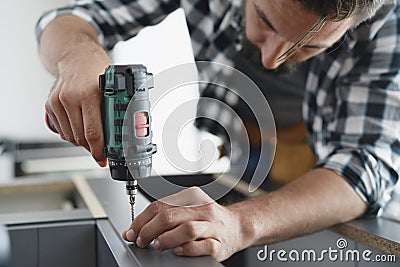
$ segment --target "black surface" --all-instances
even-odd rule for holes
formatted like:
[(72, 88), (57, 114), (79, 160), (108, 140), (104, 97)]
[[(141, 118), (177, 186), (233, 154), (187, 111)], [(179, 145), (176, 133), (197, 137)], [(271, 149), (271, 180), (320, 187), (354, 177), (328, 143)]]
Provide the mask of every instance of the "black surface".
[[(198, 174), (194, 175), (173, 175), (165, 176), (161, 177), (157, 176), (150, 177), (143, 179), (138, 180), (139, 190), (145, 197), (151, 201), (157, 200), (154, 197), (149, 195), (144, 188), (153, 188), (152, 192), (156, 191), (159, 184), (160, 179), (164, 179), (172, 184), (184, 187), (203, 186), (215, 182), (211, 174)], [(229, 192), (217, 200), (218, 204), (226, 205), (244, 200), (248, 197), (234, 190), (227, 190), (225, 186), (216, 182), (211, 191), (207, 192), (211, 197), (214, 193), (214, 189), (216, 192), (223, 191)], [(166, 196), (176, 192), (164, 192), (165, 188), (159, 188), (160, 193), (159, 191), (158, 195), (162, 196)]]

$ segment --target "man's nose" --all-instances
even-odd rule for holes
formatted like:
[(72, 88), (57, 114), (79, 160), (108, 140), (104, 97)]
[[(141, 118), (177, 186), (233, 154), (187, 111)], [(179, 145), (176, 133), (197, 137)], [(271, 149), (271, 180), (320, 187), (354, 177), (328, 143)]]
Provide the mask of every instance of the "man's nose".
[(279, 59), (289, 48), (289, 46), (287, 42), (283, 42), (282, 40), (278, 40), (278, 38), (276, 39), (269, 39), (271, 40), (266, 39), (260, 48), (261, 50), (261, 59), (263, 66), (267, 69), (276, 69), (280, 65), (286, 60), (279, 60)]

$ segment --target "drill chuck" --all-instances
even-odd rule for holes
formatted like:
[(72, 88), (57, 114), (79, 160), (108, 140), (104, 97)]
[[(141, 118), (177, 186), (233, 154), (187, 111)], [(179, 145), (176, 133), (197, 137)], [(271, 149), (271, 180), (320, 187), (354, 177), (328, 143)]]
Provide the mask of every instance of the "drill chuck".
[(137, 180), (130, 180), (132, 181), (127, 181), (126, 184), (126, 191), (127, 195), (132, 196), (136, 195), (137, 193)]

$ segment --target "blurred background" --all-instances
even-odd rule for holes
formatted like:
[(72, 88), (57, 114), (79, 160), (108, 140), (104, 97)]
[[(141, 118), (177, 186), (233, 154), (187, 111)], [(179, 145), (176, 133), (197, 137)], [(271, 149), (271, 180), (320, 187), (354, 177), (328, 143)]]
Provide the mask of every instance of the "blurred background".
[[(100, 169), (84, 149), (69, 145), (47, 129), (44, 119), (44, 104), (46, 100), (54, 79), (41, 65), (35, 35), (35, 24), (43, 12), (73, 2), (64, 0), (38, 0), (33, 2), (25, 0), (4, 1), (0, 14), (2, 43), (0, 41), (0, 50), (2, 61), (0, 76), (2, 83), (2, 95), (0, 99), (0, 182), (6, 182), (11, 180), (15, 177), (51, 172), (59, 172)], [(110, 54), (116, 64), (144, 64), (154, 75), (171, 67), (184, 63), (193, 62), (193, 56), (183, 11), (177, 10), (161, 23), (143, 30), (136, 38), (118, 44)], [(162, 131), (163, 123), (171, 112), (182, 103), (198, 98), (197, 86), (183, 86), (158, 101), (156, 109), (152, 111), (154, 137), (153, 142), (157, 144), (159, 148), (153, 158), (154, 170), (159, 173), (180, 173), (177, 169), (170, 165), (163, 152), (161, 134), (169, 134)], [(199, 133), (192, 124), (188, 124), (180, 133), (178, 145), (184, 157), (190, 160), (195, 160), (202, 156), (197, 148), (201, 138), (211, 139), (217, 144), (221, 141), (207, 133)], [(195, 116), (196, 106), (192, 107), (193, 118)], [(152, 98), (154, 91), (151, 95), (152, 104), (156, 100)], [(213, 171), (214, 166), (208, 171)]]

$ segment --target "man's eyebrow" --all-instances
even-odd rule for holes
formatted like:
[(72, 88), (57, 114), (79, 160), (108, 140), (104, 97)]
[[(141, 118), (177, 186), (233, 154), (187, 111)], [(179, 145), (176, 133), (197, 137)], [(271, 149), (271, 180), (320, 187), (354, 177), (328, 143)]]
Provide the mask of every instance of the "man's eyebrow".
[(275, 32), (277, 33), (277, 30), (276, 29), (271, 23), (268, 19), (265, 14), (261, 9), (256, 3), (254, 3), (254, 7), (260, 19), (267, 25)]

